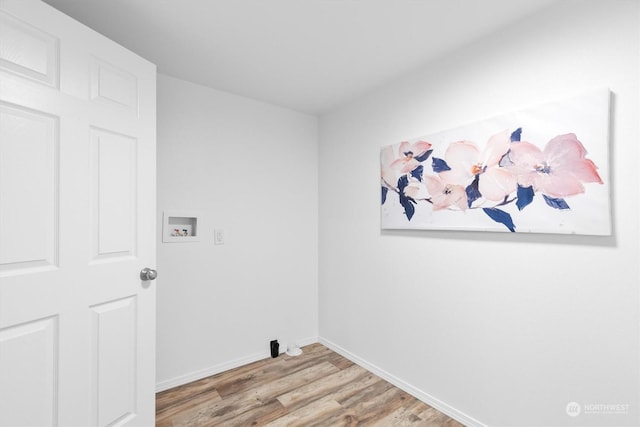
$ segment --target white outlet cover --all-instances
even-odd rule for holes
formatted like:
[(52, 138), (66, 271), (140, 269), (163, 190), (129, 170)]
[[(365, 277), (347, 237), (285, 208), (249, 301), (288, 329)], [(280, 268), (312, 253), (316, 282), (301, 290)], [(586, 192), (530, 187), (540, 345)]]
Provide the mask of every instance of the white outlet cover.
[(222, 229), (215, 229), (214, 232), (214, 244), (219, 245), (225, 244), (224, 243), (224, 230)]

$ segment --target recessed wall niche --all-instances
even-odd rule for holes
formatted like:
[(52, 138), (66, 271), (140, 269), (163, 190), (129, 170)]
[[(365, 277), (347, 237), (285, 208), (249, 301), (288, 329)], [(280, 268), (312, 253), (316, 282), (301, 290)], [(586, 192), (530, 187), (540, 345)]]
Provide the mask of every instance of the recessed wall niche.
[(198, 212), (172, 211), (165, 211), (163, 214), (163, 231), (162, 242), (167, 243), (191, 242), (200, 241), (199, 228), (199, 219), (201, 216)]

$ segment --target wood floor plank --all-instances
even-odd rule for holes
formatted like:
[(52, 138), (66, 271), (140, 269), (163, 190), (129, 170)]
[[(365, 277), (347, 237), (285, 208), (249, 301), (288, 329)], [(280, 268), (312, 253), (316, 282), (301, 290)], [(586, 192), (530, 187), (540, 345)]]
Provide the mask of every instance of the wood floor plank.
[(156, 399), (156, 414), (164, 414), (168, 412), (175, 412), (175, 407), (180, 408), (186, 402), (193, 404), (193, 401), (200, 399), (207, 401), (211, 401), (222, 400), (215, 388), (215, 382), (209, 377), (186, 385), (177, 387), (157, 394)]
[(305, 384), (287, 393), (281, 395), (277, 398), (286, 409), (293, 410), (304, 405), (304, 402), (308, 402), (322, 397), (323, 395), (332, 394), (338, 389), (354, 381), (360, 377), (367, 375), (368, 371), (356, 365), (353, 365), (348, 368), (344, 369), (312, 383)]
[(333, 351), (317, 343), (304, 347), (302, 356), (293, 357), (283, 354), (276, 358), (266, 359), (168, 390), (157, 394), (156, 427), (207, 427), (219, 426), (230, 427), (261, 426), (278, 427), (282, 426), (327, 427), (355, 426), (404, 427), (460, 427), (464, 426)]
[(415, 399), (406, 406), (409, 411), (413, 414), (421, 418), (423, 418), (421, 416), (425, 411), (433, 409), (431, 406), (419, 400)]
[(208, 421), (219, 423), (218, 425), (228, 422), (246, 412), (273, 400), (280, 394), (286, 393), (303, 383), (307, 383), (339, 371), (335, 366), (327, 362), (323, 362), (317, 365), (313, 365), (269, 382), (258, 381), (257, 386), (249, 389), (245, 389), (235, 394), (229, 395), (219, 402), (215, 402), (204, 408), (188, 411), (181, 417), (177, 418), (180, 422), (191, 425), (200, 426), (207, 425)]
[[(156, 409), (156, 427), (172, 427), (174, 418), (182, 416), (182, 414), (193, 412), (198, 410), (198, 408), (209, 407), (212, 403), (221, 401), (222, 399), (218, 393), (214, 390), (212, 391), (202, 392), (195, 394), (190, 398), (182, 398), (173, 405), (169, 404), (164, 405), (161, 409)], [(167, 399), (166, 395), (163, 399)]]
[(376, 421), (372, 422), (372, 427), (384, 427), (388, 426), (401, 427), (426, 427), (425, 421), (413, 413), (407, 407), (400, 407)]
[(464, 427), (462, 424), (452, 419), (434, 408), (430, 407), (419, 415), (419, 416), (427, 422), (429, 427)]
[(379, 383), (369, 388), (367, 392), (353, 397), (356, 399), (350, 399), (342, 403), (343, 411), (341, 414), (336, 414), (332, 418), (323, 420), (325, 423), (317, 425), (353, 425), (364, 426), (371, 425), (395, 410), (400, 406), (399, 396), (404, 392), (381, 380)]
[(306, 427), (310, 425), (319, 418), (326, 419), (331, 415), (342, 410), (342, 406), (330, 396), (326, 396), (311, 402), (307, 405), (294, 411), (267, 424), (268, 427)]

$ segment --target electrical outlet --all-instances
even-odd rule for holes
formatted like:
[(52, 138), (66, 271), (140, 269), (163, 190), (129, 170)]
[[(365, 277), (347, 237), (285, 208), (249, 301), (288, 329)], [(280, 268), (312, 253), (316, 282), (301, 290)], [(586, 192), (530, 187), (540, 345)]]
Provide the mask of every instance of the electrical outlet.
[(214, 244), (217, 245), (223, 245), (224, 243), (224, 230), (222, 229), (215, 229), (214, 232)]

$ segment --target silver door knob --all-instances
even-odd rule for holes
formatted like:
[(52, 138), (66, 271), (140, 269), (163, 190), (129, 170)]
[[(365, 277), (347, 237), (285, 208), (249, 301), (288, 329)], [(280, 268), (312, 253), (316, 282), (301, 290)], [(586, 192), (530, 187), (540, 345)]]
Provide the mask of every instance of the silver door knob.
[(151, 280), (155, 280), (157, 277), (157, 271), (153, 269), (147, 268), (143, 268), (140, 273), (140, 279), (146, 281)]

